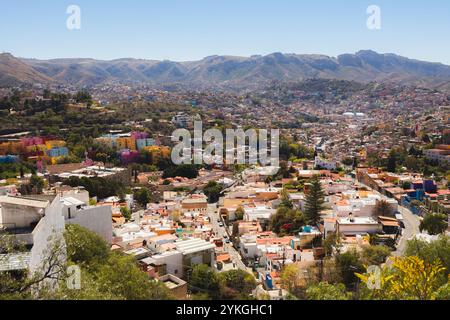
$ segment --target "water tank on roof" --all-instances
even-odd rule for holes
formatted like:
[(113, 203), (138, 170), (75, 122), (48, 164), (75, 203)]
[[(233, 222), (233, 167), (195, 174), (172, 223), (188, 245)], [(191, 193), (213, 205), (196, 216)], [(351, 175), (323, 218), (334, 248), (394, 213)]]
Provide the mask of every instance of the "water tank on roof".
[(271, 276), (270, 277), (270, 273), (267, 273), (266, 276), (266, 282), (267, 286), (270, 290), (273, 289), (273, 280)]

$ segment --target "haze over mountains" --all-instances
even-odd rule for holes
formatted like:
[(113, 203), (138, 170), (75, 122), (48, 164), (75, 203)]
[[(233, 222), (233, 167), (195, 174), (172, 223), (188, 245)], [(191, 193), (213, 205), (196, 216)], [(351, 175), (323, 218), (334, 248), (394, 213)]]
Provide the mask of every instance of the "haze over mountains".
[(264, 56), (241, 57), (227, 56), (210, 56), (199, 61), (181, 62), (134, 59), (122, 59), (107, 61), (88, 59), (65, 59), (43, 60), (17, 58), (8, 53), (0, 54), (0, 86), (15, 85), (26, 83), (55, 83), (88, 86), (113, 82), (130, 83), (143, 82), (158, 86), (177, 84), (192, 88), (220, 87), (234, 89), (260, 87), (274, 80), (287, 81), (300, 81), (313, 78), (351, 80), (365, 83), (373, 81), (384, 82), (396, 82), (446, 90), (450, 90), (450, 65), (413, 60), (393, 54), (380, 54), (373, 51), (360, 51), (355, 54), (344, 54), (335, 58), (323, 55), (304, 55), (275, 53)]

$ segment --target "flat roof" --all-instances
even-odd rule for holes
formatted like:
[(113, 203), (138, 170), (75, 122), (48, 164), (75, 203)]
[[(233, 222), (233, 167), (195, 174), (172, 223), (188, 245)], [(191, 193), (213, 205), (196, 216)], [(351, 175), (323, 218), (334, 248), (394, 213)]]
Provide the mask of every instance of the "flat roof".
[(4, 196), (0, 196), (0, 204), (8, 204), (24, 206), (35, 207), (44, 209), (45, 208), (49, 205), (49, 201), (46, 201), (33, 199), (18, 197)]
[(29, 264), (31, 254), (32, 253), (28, 252), (26, 253), (4, 254), (0, 255), (0, 272), (10, 271), (17, 270), (22, 270), (27, 269)]
[(64, 204), (68, 206), (73, 205), (82, 205), (86, 204), (84, 202), (72, 197), (65, 197), (62, 199), (64, 202)]
[(372, 218), (368, 217), (355, 217), (352, 219), (353, 221), (354, 222), (350, 221), (350, 218), (341, 218), (336, 221), (340, 224), (353, 225), (364, 225), (362, 224), (371, 225), (376, 225), (379, 223)]
[(214, 244), (201, 239), (189, 239), (191, 240), (187, 240), (176, 242), (175, 241), (175, 245), (178, 251), (182, 252), (184, 255), (201, 251), (212, 249), (213, 249), (217, 246)]

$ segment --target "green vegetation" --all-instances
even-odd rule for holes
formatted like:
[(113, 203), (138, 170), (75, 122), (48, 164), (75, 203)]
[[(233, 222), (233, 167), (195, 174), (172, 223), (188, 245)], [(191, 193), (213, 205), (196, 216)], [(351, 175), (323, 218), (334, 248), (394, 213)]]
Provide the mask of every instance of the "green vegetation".
[(280, 236), (291, 235), (295, 233), (300, 231), (301, 227), (305, 226), (305, 221), (303, 213), (298, 209), (294, 209), (292, 203), (289, 199), (287, 191), (283, 191), (280, 205), (277, 210), (276, 214), (271, 217), (270, 222), (270, 226), (271, 230)]
[(422, 231), (426, 231), (431, 235), (437, 235), (442, 234), (447, 230), (448, 226), (447, 219), (447, 215), (435, 213), (431, 213), (426, 215), (420, 224), (420, 230)]
[(406, 248), (405, 255), (408, 256), (416, 256), (425, 261), (426, 263), (431, 264), (437, 261), (441, 261), (445, 269), (445, 276), (447, 279), (450, 274), (450, 237), (441, 235), (439, 239), (430, 243), (423, 241), (415, 239), (408, 241)]
[(252, 275), (242, 270), (232, 270), (220, 273), (214, 272), (211, 268), (206, 265), (195, 265), (192, 270), (189, 284), (193, 293), (197, 295), (201, 294), (202, 299), (208, 298), (222, 300), (247, 300), (252, 292), (256, 287), (256, 281)]
[(321, 218), (321, 213), (324, 209), (324, 202), (325, 204), (324, 196), (324, 192), (320, 182), (320, 180), (317, 176), (310, 180), (311, 185), (309, 191), (306, 195), (305, 212), (305, 218), (308, 223), (312, 225), (316, 225), (320, 222)]
[(220, 184), (215, 181), (210, 181), (205, 187), (203, 190), (204, 194), (208, 197), (208, 202), (211, 203), (215, 203), (219, 201), (220, 195), (224, 188), (224, 184)]
[(378, 200), (373, 210), (372, 214), (374, 217), (385, 216), (390, 217), (388, 216), (393, 216), (392, 211), (392, 209), (389, 203), (385, 200), (380, 200), (379, 202)]
[(326, 282), (322, 282), (320, 283), (309, 287), (306, 291), (307, 298), (310, 300), (350, 300), (352, 295), (351, 293), (347, 292), (345, 286), (342, 284), (329, 284)]
[(146, 274), (140, 270), (134, 258), (117, 252), (112, 252), (106, 242), (95, 234), (77, 225), (68, 225), (65, 235), (69, 264), (75, 264), (81, 267), (82, 290), (68, 290), (64, 282), (58, 291), (50, 295), (50, 298), (69, 300), (99, 299), (130, 300), (154, 300), (171, 299), (171, 295), (163, 284), (150, 280)]
[(95, 177), (91, 178), (84, 177), (80, 178), (76, 177), (71, 177), (65, 181), (64, 180), (64, 184), (74, 187), (82, 186), (88, 191), (91, 197), (96, 197), (100, 199), (104, 199), (113, 196), (124, 193), (125, 187), (122, 183), (115, 181), (107, 180), (103, 178), (99, 177)]
[(303, 214), (300, 210), (296, 209), (291, 209), (284, 206), (280, 206), (277, 210), (276, 214), (272, 216), (270, 220), (270, 224), (271, 230), (280, 236), (288, 235), (292, 235), (300, 231), (300, 228), (305, 225), (305, 222)]
[(164, 169), (164, 171), (163, 178), (178, 177), (184, 177), (190, 179), (198, 178), (199, 166), (195, 165), (172, 165)]
[(235, 212), (236, 220), (243, 220), (244, 218), (245, 211), (243, 207), (241, 206), (239, 206), (236, 210)]
[(151, 199), (151, 195), (150, 191), (146, 188), (139, 188), (134, 194), (134, 198), (138, 203), (138, 204), (144, 208), (146, 208), (147, 204), (150, 203)]
[(32, 173), (36, 173), (36, 167), (34, 164), (24, 161), (18, 163), (4, 164), (0, 164), (0, 180), (7, 179), (13, 179), (19, 176), (23, 176), (22, 177), (26, 174)]

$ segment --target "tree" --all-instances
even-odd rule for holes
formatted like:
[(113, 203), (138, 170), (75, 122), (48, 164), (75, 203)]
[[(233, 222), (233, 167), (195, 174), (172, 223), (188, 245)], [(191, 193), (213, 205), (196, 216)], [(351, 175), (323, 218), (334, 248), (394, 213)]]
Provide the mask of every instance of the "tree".
[(338, 252), (339, 252), (341, 245), (342, 236), (335, 232), (327, 235), (324, 241), (323, 245), (326, 257), (327, 256), (331, 256), (333, 253), (333, 248)]
[(387, 171), (389, 172), (393, 172), (395, 173), (397, 169), (397, 156), (394, 150), (391, 150), (391, 152), (389, 154), (387, 165)]
[(245, 212), (244, 208), (241, 206), (239, 206), (236, 210), (235, 212), (236, 220), (243, 220)]
[(95, 278), (98, 283), (99, 292), (111, 292), (118, 296), (128, 300), (164, 300), (171, 299), (171, 295), (163, 283), (150, 280), (147, 274), (139, 269), (134, 258), (120, 253), (113, 252), (109, 256), (107, 263), (100, 265), (98, 270), (95, 275)]
[(272, 231), (280, 235), (292, 234), (299, 231), (302, 226), (304, 226), (304, 216), (300, 210), (285, 208), (287, 207), (279, 207), (275, 215), (271, 216), (270, 221), (270, 227)]
[(92, 97), (88, 91), (86, 90), (82, 90), (77, 92), (74, 98), (75, 99), (77, 103), (85, 103), (89, 106), (92, 105)]
[(220, 184), (215, 181), (210, 181), (205, 187), (203, 191), (204, 193), (208, 198), (208, 202), (211, 203), (215, 203), (219, 201), (220, 195), (224, 188), (225, 187), (221, 184)]
[(429, 214), (427, 214), (420, 224), (420, 228), (421, 232), (426, 231), (431, 235), (437, 235), (442, 234), (447, 230), (448, 226), (447, 220), (447, 216), (443, 214), (433, 213)]
[(373, 265), (380, 265), (385, 262), (387, 258), (391, 255), (391, 249), (383, 245), (378, 245), (374, 246), (368, 245), (370, 246), (364, 246), (362, 251), (361, 254), (361, 259), (364, 265), (368, 266)]
[(144, 209), (151, 200), (151, 196), (150, 191), (146, 188), (141, 188), (136, 192), (134, 196), (136, 200)]
[(416, 256), (423, 260), (427, 263), (431, 264), (435, 261), (441, 261), (444, 267), (446, 268), (444, 272), (445, 273), (443, 281), (445, 282), (450, 274), (450, 237), (448, 236), (441, 235), (438, 239), (429, 243), (425, 241), (416, 239), (411, 240), (407, 242), (405, 253), (406, 256)]
[(186, 164), (188, 165), (181, 165), (173, 166), (175, 165), (170, 166), (165, 169), (164, 168), (163, 178), (178, 177), (184, 177), (190, 179), (194, 179), (198, 177), (199, 171), (199, 167), (196, 165), (192, 165)]
[(343, 282), (348, 289), (355, 289), (358, 281), (358, 279), (354, 273), (362, 273), (364, 269), (363, 264), (360, 259), (359, 253), (355, 250), (351, 250), (341, 254), (337, 255), (335, 259), (336, 263), (336, 267), (341, 277)]
[(324, 202), (325, 204), (324, 197), (325, 195), (323, 190), (318, 176), (315, 176), (311, 181), (310, 189), (306, 196), (305, 203), (305, 212), (304, 212), (306, 220), (309, 224), (316, 225), (320, 222), (321, 218), (321, 213), (324, 209)]
[(385, 200), (378, 200), (373, 210), (372, 214), (374, 217), (385, 216), (392, 216), (392, 208), (389, 203)]
[(32, 190), (37, 194), (41, 194), (45, 185), (45, 183), (44, 179), (36, 175), (32, 175), (30, 179), (30, 183), (29, 184)]
[(66, 227), (65, 237), (67, 244), (67, 257), (70, 264), (75, 263), (81, 267), (82, 290), (68, 290), (63, 279), (60, 284), (58, 291), (49, 295), (48, 299), (67, 299), (71, 300), (86, 299), (143, 300), (160, 300), (173, 299), (170, 293), (163, 283), (156, 282), (149, 279), (148, 275), (139, 268), (134, 257), (111, 251), (108, 244), (96, 234), (84, 228), (77, 225), (70, 225)]
[[(364, 292), (369, 298), (384, 299), (407, 300), (430, 300), (435, 299), (440, 292), (445, 294), (445, 289), (441, 285), (440, 279), (445, 269), (439, 261), (430, 264), (415, 256), (394, 258), (391, 271), (388, 267), (384, 267), (379, 274), (379, 283), (380, 287)], [(373, 275), (367, 274), (356, 274), (366, 285), (373, 281)]]
[(283, 287), (287, 289), (290, 293), (295, 294), (300, 286), (301, 286), (301, 282), (302, 272), (297, 264), (290, 264), (286, 266), (285, 266), (282, 271), (280, 276)]
[(284, 189), (281, 193), (281, 202), (280, 206), (291, 209), (293, 208), (293, 204), (289, 197), (289, 193), (288, 191)]
[(329, 284), (326, 282), (322, 282), (318, 284), (310, 287), (306, 290), (307, 299), (312, 300), (349, 300), (353, 294), (346, 292), (346, 287), (342, 284)]
[[(54, 232), (47, 240), (47, 248), (42, 251), (42, 259), (40, 264), (32, 275), (29, 271), (12, 271), (0, 272), (0, 300), (7, 299), (23, 299), (40, 298), (42, 292), (52, 289), (57, 281), (63, 278), (65, 271), (65, 256), (66, 250), (64, 240), (61, 236)], [(15, 254), (17, 260), (25, 259), (22, 255), (24, 247), (17, 243), (15, 239), (5, 234), (0, 234), (0, 264), (4, 264), (11, 254)]]
[(193, 267), (189, 283), (191, 290), (195, 293), (199, 293), (208, 294), (212, 298), (218, 298), (219, 296), (220, 286), (219, 279), (216, 273), (208, 265), (200, 264), (202, 265), (197, 265)]
[(86, 266), (94, 266), (94, 265), (106, 263), (110, 250), (108, 244), (99, 236), (95, 233), (75, 224), (66, 225), (66, 229), (64, 236), (67, 248), (67, 256), (70, 261), (74, 263)]
[(218, 276), (220, 281), (221, 287), (220, 289), (221, 299), (230, 300), (236, 300), (248, 299), (250, 295), (257, 285), (257, 283), (253, 275), (243, 270), (239, 269), (237, 270), (232, 270), (221, 273), (220, 272)]
[(130, 221), (132, 214), (131, 215), (131, 210), (126, 207), (121, 207), (120, 211), (122, 215), (128, 223), (128, 221)]

